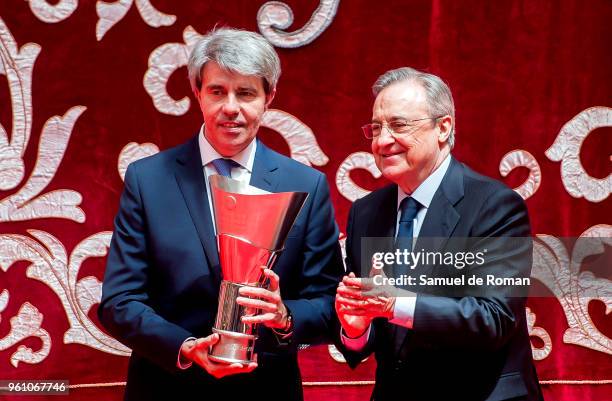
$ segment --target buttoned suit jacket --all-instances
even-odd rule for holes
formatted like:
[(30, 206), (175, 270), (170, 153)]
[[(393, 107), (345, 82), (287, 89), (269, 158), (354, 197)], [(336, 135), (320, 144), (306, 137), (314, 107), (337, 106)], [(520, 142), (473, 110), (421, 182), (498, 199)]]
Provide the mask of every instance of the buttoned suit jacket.
[[(430, 291), (417, 294), (412, 330), (398, 326), (383, 319), (374, 319), (366, 347), (360, 352), (348, 351), (337, 338), (337, 343), (352, 368), (373, 352), (377, 360), (376, 379), (372, 399), (377, 401), (424, 400), (538, 400), (542, 397), (533, 363), (525, 313), (525, 298), (504, 293), (464, 296), (442, 294)], [(452, 245), (453, 249), (474, 247), (477, 241), (486, 240), (489, 247), (487, 257), (494, 261), (484, 265), (479, 274), (487, 273), (499, 277), (530, 277), (532, 244), (529, 240), (505, 241), (496, 237), (530, 237), (530, 228), (526, 205), (521, 197), (502, 183), (476, 173), (452, 157), (448, 169), (429, 206), (414, 249), (443, 252)], [(362, 262), (362, 237), (394, 237), (397, 214), (397, 185), (393, 184), (376, 191), (354, 202), (349, 214), (346, 245), (346, 268), (358, 275), (367, 275), (371, 265)], [(442, 275), (449, 270), (424, 267), (415, 276), (417, 284), (421, 273), (431, 278)]]
[(302, 400), (301, 380), (296, 357), (298, 343), (317, 343), (328, 339), (333, 311), (333, 297), (343, 269), (338, 243), (338, 233), (326, 178), (322, 173), (275, 152), (258, 141), (250, 184), (270, 192), (301, 191), (310, 194), (289, 234), (285, 247), (273, 270), (280, 276), (281, 296), (293, 315), (294, 331), (288, 345), (261, 324), (256, 343), (259, 367), (252, 373), (215, 379), (198, 365), (182, 371), (176, 365), (181, 343), (190, 336), (203, 337), (210, 334), (216, 316), (219, 288), (222, 278), (197, 135), (186, 143), (133, 163), (128, 167), (108, 257), (101, 302), (98, 311), (100, 321), (113, 336), (131, 349), (125, 400), (156, 400), (187, 399), (197, 395), (202, 401), (224, 394), (224, 400), (246, 399), (265, 395), (267, 399)]

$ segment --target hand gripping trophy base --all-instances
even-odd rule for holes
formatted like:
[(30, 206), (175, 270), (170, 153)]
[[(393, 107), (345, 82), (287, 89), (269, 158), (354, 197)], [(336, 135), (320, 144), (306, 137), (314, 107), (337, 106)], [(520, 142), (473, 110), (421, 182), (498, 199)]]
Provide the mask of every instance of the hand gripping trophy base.
[(219, 340), (212, 348), (209, 354), (209, 358), (215, 362), (224, 363), (237, 363), (248, 364), (254, 361), (254, 345), (257, 337), (254, 333), (256, 329), (256, 325), (249, 325), (242, 323), (241, 317), (249, 314), (250, 308), (246, 308), (236, 303), (236, 299), (239, 295), (238, 290), (245, 285), (224, 280), (221, 284), (219, 296), (219, 309), (216, 322), (212, 332), (219, 334)]
[(239, 363), (246, 365), (255, 361), (254, 356), (254, 345), (257, 337), (254, 335), (242, 334), (213, 328), (212, 331), (219, 334), (219, 342), (214, 345), (214, 352), (219, 354), (217, 355), (210, 353), (209, 355), (209, 359), (215, 362), (228, 364)]

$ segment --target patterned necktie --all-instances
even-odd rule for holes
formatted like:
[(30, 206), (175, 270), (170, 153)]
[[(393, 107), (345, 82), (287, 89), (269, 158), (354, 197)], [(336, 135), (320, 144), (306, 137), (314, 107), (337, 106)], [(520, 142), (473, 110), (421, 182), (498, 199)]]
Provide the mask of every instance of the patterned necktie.
[(412, 197), (406, 197), (401, 201), (400, 206), (401, 211), (397, 236), (396, 239), (396, 247), (400, 249), (407, 249), (412, 250), (413, 236), (414, 229), (413, 224), (414, 219), (422, 205)]
[(225, 177), (231, 178), (231, 170), (233, 167), (237, 167), (240, 165), (232, 159), (220, 158), (219, 159), (213, 160), (212, 163), (219, 174)]

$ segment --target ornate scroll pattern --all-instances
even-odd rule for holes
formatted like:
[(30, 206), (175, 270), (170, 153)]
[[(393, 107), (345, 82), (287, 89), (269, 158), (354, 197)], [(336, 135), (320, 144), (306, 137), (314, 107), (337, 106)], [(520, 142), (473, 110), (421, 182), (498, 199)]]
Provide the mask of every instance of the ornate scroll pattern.
[(532, 343), (532, 352), (534, 360), (541, 360), (545, 359), (549, 355), (552, 350), (552, 343), (551, 338), (547, 331), (540, 327), (535, 326), (536, 317), (535, 313), (531, 312), (530, 308), (526, 308), (527, 321), (529, 334), (532, 337), (537, 337), (542, 340), (544, 345), (540, 348), (535, 348)]
[[(27, 277), (38, 280), (51, 288), (59, 298), (66, 313), (70, 327), (63, 335), (64, 344), (76, 343), (88, 346), (109, 353), (119, 355), (129, 355), (129, 349), (99, 330), (87, 315), (93, 305), (98, 304), (101, 296), (101, 283), (96, 277), (90, 276), (76, 280), (83, 261), (91, 257), (105, 257), (112, 233), (108, 232), (102, 232), (92, 235), (78, 244), (68, 259), (66, 250), (59, 240), (47, 232), (36, 230), (27, 230), (34, 239), (26, 236), (14, 234), (6, 234), (0, 235), (0, 266), (5, 272), (13, 264), (18, 261), (28, 261), (32, 263), (26, 270)], [(13, 342), (17, 339), (9, 337), (9, 341)]]
[(600, 300), (606, 304), (606, 314), (612, 310), (612, 282), (604, 278), (595, 277), (590, 271), (580, 272), (581, 263), (586, 256), (601, 254), (604, 250), (604, 245), (612, 245), (612, 226), (606, 225), (596, 225), (586, 230), (574, 244), (571, 260), (563, 243), (557, 238), (547, 235), (537, 235), (538, 240), (534, 244), (534, 260), (532, 276), (540, 281), (549, 288), (558, 299), (563, 308), (569, 328), (565, 331), (563, 339), (565, 343), (575, 344), (612, 355), (612, 340), (601, 333), (590, 318), (588, 310), (588, 305), (591, 300)]
[(500, 162), (499, 169), (501, 175), (505, 177), (513, 170), (518, 167), (525, 167), (529, 169), (529, 177), (520, 186), (514, 189), (523, 199), (527, 199), (535, 194), (539, 187), (542, 179), (541, 170), (538, 162), (532, 154), (525, 150), (515, 150), (505, 154)]
[(184, 97), (178, 101), (172, 98), (167, 92), (166, 86), (171, 75), (179, 68), (187, 65), (190, 50), (201, 35), (194, 30), (190, 25), (184, 29), (183, 36), (184, 44), (178, 43), (167, 43), (158, 47), (150, 54), (148, 62), (148, 68), (145, 74), (143, 82), (146, 91), (152, 99), (156, 109), (162, 113), (170, 115), (179, 116), (184, 114), (189, 110), (190, 104), (190, 98)]
[(277, 1), (270, 1), (264, 4), (259, 10), (257, 16), (257, 21), (260, 32), (274, 45), (278, 47), (289, 48), (294, 48), (304, 46), (315, 40), (332, 22), (336, 14), (340, 0), (321, 0), (319, 5), (305, 26), (293, 32), (285, 32), (284, 29), (287, 29), (294, 21), (293, 13), (291, 9), (287, 4)]
[(345, 233), (341, 232), (340, 231), (339, 238), (339, 242), (341, 249), (342, 259), (345, 272), (346, 270), (346, 266), (344, 263), (344, 262), (346, 258), (346, 240), (347, 238)]
[(357, 152), (349, 155), (342, 163), (338, 169), (336, 175), (336, 185), (340, 193), (347, 199), (352, 202), (366, 195), (370, 192), (358, 186), (350, 177), (350, 171), (357, 169), (364, 169), (370, 172), (374, 178), (380, 178), (382, 174), (375, 164), (374, 156), (370, 153), (366, 152)]
[(96, 12), (99, 19), (96, 25), (96, 37), (99, 42), (109, 30), (117, 23), (122, 20), (132, 5), (134, 1), (139, 12), (146, 24), (152, 27), (171, 26), (176, 20), (176, 16), (162, 13), (152, 6), (149, 0), (120, 0), (113, 2), (107, 2), (99, 0), (96, 4)]
[[(0, 294), (0, 314), (5, 310), (8, 305), (9, 295), (8, 290), (4, 289)], [(1, 321), (1, 314), (0, 316), (0, 323)]]
[(589, 176), (580, 162), (580, 152), (582, 144), (590, 132), (598, 128), (612, 126), (612, 108), (604, 107), (592, 107), (581, 112), (562, 127), (553, 144), (545, 153), (548, 158), (553, 161), (561, 161), (561, 178), (567, 193), (576, 198), (583, 197), (591, 202), (599, 202), (607, 198), (612, 191), (612, 173), (607, 178), (599, 179)]
[(335, 362), (342, 363), (346, 363), (346, 360), (340, 351), (332, 344), (328, 344), (328, 352), (330, 356)]
[[(347, 363), (346, 360), (340, 351), (333, 344), (329, 344), (328, 347), (328, 352), (330, 356), (335, 362), (342, 363)], [(369, 357), (365, 357), (362, 361), (363, 362), (367, 361)]]
[(150, 156), (159, 152), (159, 148), (155, 144), (149, 143), (139, 144), (135, 142), (131, 142), (124, 146), (120, 153), (118, 160), (118, 172), (122, 180), (124, 180), (125, 175), (128, 165), (134, 161), (141, 159), (145, 157)]
[[(32, 364), (38, 363), (48, 356), (51, 348), (51, 339), (49, 333), (45, 330), (41, 328), (43, 316), (36, 308), (26, 301), (20, 308), (16, 316), (12, 317), (10, 320), (11, 329), (5, 338), (0, 338), (0, 351), (8, 349), (23, 340), (30, 337), (38, 337), (42, 342), (42, 346), (38, 351), (34, 351), (30, 348), (24, 345), (19, 346), (16, 352), (11, 355), (11, 364), (16, 368), (20, 362)], [(9, 298), (9, 292), (5, 288), (0, 295), (0, 314), (4, 311), (8, 304)], [(2, 320), (0, 315), (0, 322)]]
[(15, 188), (23, 178), (25, 170), (22, 157), (25, 152), (31, 133), (32, 116), (31, 95), (32, 70), (37, 57), (41, 50), (40, 45), (29, 43), (18, 49), (16, 42), (2, 19), (0, 17), (0, 73), (7, 77), (12, 102), (13, 118), (13, 126), (10, 141), (4, 128), (0, 123), (0, 190), (7, 190)]
[[(85, 214), (78, 206), (83, 198), (77, 191), (61, 189), (38, 196), (47, 186), (53, 178), (62, 159), (76, 121), (86, 108), (82, 106), (76, 106), (69, 109), (64, 116), (53, 116), (45, 123), (40, 138), (37, 161), (33, 171), (27, 181), (18, 192), (0, 201), (0, 221), (18, 221), (39, 218), (63, 218), (81, 222), (85, 222)], [(13, 115), (13, 128), (10, 141), (4, 128), (0, 125), (0, 190), (7, 190), (15, 188), (22, 182), (25, 172), (23, 157), (31, 135), (32, 113), (31, 88), (32, 72), (35, 60), (41, 49), (38, 44), (26, 44), (19, 51), (15, 40), (1, 18), (0, 20), (0, 73), (6, 75), (11, 95)]]
[(294, 116), (281, 110), (270, 109), (264, 113), (261, 124), (263, 126), (277, 131), (285, 140), (288, 144), (292, 158), (306, 165), (311, 166), (311, 165), (322, 166), (328, 163), (329, 159), (321, 149), (312, 130), (306, 125)]
[(67, 19), (75, 11), (78, 6), (78, 0), (61, 0), (54, 5), (49, 4), (46, 0), (28, 0), (30, 8), (34, 15), (40, 20), (47, 23), (56, 23)]

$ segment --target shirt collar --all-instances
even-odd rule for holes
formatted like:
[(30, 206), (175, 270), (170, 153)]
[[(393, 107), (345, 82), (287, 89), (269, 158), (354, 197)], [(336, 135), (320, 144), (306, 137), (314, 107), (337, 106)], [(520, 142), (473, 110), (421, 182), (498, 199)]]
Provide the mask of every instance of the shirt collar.
[(429, 208), (432, 200), (443, 179), (445, 174), (449, 167), (451, 159), (450, 153), (438, 168), (423, 181), (415, 190), (411, 195), (404, 192), (402, 188), (398, 186), (398, 195), (397, 204), (398, 210), (400, 204), (403, 199), (409, 196), (413, 198), (426, 208)]
[[(204, 125), (202, 125), (198, 137), (201, 158), (203, 167), (207, 165), (216, 159), (223, 158), (212, 146), (204, 135)], [(237, 154), (230, 158), (247, 170), (252, 173), (257, 145), (257, 140), (253, 139), (247, 147)]]

